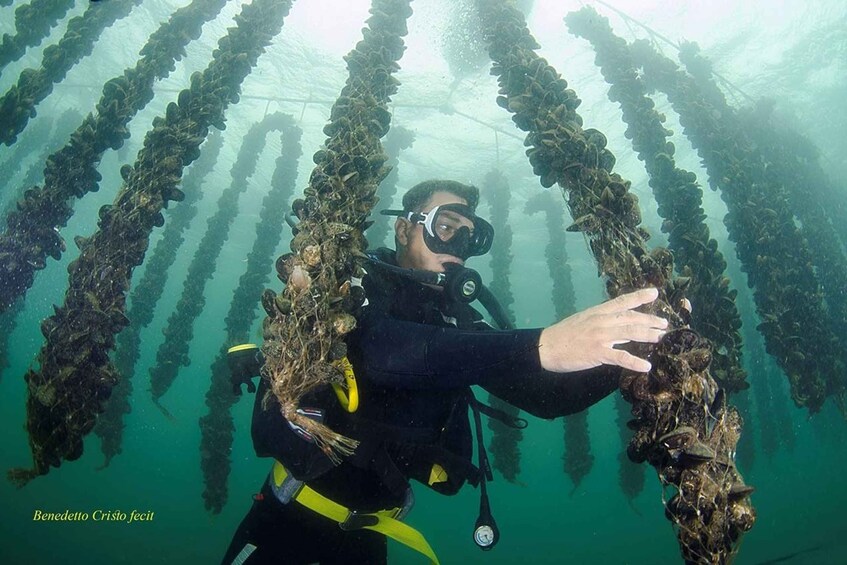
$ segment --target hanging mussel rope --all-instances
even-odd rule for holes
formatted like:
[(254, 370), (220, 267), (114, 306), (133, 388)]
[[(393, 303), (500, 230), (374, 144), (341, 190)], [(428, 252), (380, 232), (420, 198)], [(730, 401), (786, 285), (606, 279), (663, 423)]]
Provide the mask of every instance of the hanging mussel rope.
[(41, 329), (47, 340), (38, 357), (41, 369), (28, 371), (27, 426), (34, 463), (32, 469), (12, 469), (8, 477), (20, 486), (60, 465), (62, 459), (74, 460), (82, 455), (84, 436), (91, 431), (118, 377), (108, 358), (116, 334), (129, 323), (124, 313), (125, 298), (133, 268), (142, 262), (153, 227), (163, 225), (162, 209), (165, 201), (179, 198), (176, 188), (184, 168), (199, 156), (199, 147), (212, 124), (223, 125), (225, 111), (229, 104), (238, 100), (240, 85), (272, 39), (280, 30), (291, 5), (290, 0), (253, 0), (235, 19), (237, 24), (220, 42), (207, 69), (191, 75), (191, 87), (181, 92), (176, 103), (169, 103), (165, 117), (155, 118), (134, 166), (124, 166), (121, 173), (126, 181), (113, 204), (100, 209), (99, 230), (89, 239), (79, 238), (80, 257), (69, 265), (69, 286), (63, 307), (55, 307), (56, 313), (42, 323)]
[[(33, 128), (31, 132), (36, 143), (45, 147), (44, 151), (38, 156), (24, 175), (19, 185), (18, 193), (26, 193), (26, 187), (30, 187), (38, 183), (43, 171), (43, 163), (47, 156), (53, 149), (49, 144), (45, 145), (44, 140), (49, 139), (63, 138), (73, 127), (81, 117), (77, 111), (70, 109), (62, 113), (50, 134), (52, 120), (44, 120), (45, 127)], [(18, 322), (18, 317), (24, 309), (24, 299), (20, 296), (10, 308), (0, 313), (0, 375), (8, 366), (9, 342)], [(14, 206), (16, 194), (12, 194), (8, 206)], [(35, 148), (30, 145), (26, 154), (34, 151)], [(14, 150), (13, 155), (18, 152)], [(6, 213), (12, 211), (7, 209)]]
[(715, 108), (702, 96), (693, 80), (672, 61), (661, 55), (646, 41), (635, 41), (631, 47), (634, 60), (643, 67), (646, 85), (666, 93), (683, 126), (683, 130), (703, 160), (712, 186), (720, 187), (721, 195), (729, 211), (724, 220), (729, 234), (736, 244), (736, 252), (747, 276), (762, 323), (756, 328), (764, 334), (767, 351), (776, 358), (789, 379), (795, 403), (813, 413), (820, 409), (827, 396), (832, 396), (843, 410), (845, 387), (843, 377), (845, 369), (841, 357), (843, 349), (832, 330), (813, 267), (814, 257), (795, 224), (792, 211), (785, 199), (784, 188), (764, 173), (765, 167), (760, 155), (730, 114)]
[(230, 408), (239, 400), (233, 391), (227, 359), (228, 347), (248, 342), (251, 328), (257, 316), (263, 287), (268, 283), (273, 264), (273, 255), (281, 240), (285, 222), (280, 222), (279, 211), (285, 210), (296, 185), (298, 161), (302, 153), (300, 142), (302, 131), (289, 116), (284, 116), (281, 153), (276, 162), (270, 188), (263, 200), (259, 223), (256, 227), (256, 238), (247, 259), (247, 268), (240, 278), (226, 317), (226, 339), (210, 368), (211, 379), (205, 402), (209, 412), (198, 420), (201, 430), (200, 454), (204, 485), (203, 496), (206, 509), (216, 514), (220, 513), (228, 498), (227, 482), (231, 467), (230, 459), (235, 429)]
[(22, 312), (24, 308), (24, 302), (22, 298), (14, 303), (12, 307), (0, 314), (0, 377), (3, 373), (10, 365), (9, 358), (9, 345), (11, 336), (17, 326), (18, 317)]
[(107, 2), (92, 2), (83, 15), (72, 18), (68, 23), (66, 32), (56, 45), (50, 45), (43, 50), (41, 69), (27, 69), (21, 72), (17, 82), (0, 100), (0, 142), (9, 145), (14, 143), (18, 134), (25, 128), (29, 118), (36, 115), (35, 107), (51, 93), (54, 85), (62, 81), (69, 70), (83, 58), (90, 55), (102, 32), (116, 21), (128, 15), (136, 4), (140, 4), (142, 0), (111, 0)]
[(230, 229), (238, 213), (238, 198), (249, 186), (248, 180), (253, 174), (270, 132), (279, 131), (290, 122), (289, 116), (279, 113), (273, 113), (253, 125), (244, 137), (235, 162), (231, 169), (231, 183), (221, 194), (216, 204), (217, 210), (208, 220), (207, 228), (190, 263), (181, 295), (163, 330), (164, 339), (157, 351), (155, 364), (149, 369), (152, 401), (167, 415), (167, 411), (160, 403), (160, 399), (169, 389), (175, 380), (181, 367), (190, 365), (189, 347), (194, 335), (194, 323), (205, 309), (206, 299), (204, 295), (207, 283), (214, 273), (218, 257), (229, 235)]
[(544, 186), (560, 185), (564, 189), (575, 224), (568, 229), (585, 233), (611, 296), (649, 286), (658, 287), (660, 296), (648, 309), (669, 319), (669, 331), (658, 346), (632, 344), (631, 349), (639, 356), (651, 358), (653, 369), (647, 374), (624, 372), (620, 383), (624, 397), (633, 404), (635, 434), (628, 448), (629, 457), (638, 463), (647, 460), (656, 467), (667, 497), (666, 516), (675, 524), (682, 553), (686, 561), (698, 563), (725, 563), (733, 556), (741, 535), (752, 527), (756, 517), (748, 497), (752, 489), (745, 485), (735, 466), (733, 453), (743, 424), (736, 410), (725, 403), (725, 395), (708, 373), (711, 343), (686, 327), (680, 314), (684, 292), (672, 279), (672, 255), (662, 247), (648, 253), (636, 198), (628, 190), (628, 183), (612, 171), (614, 156), (581, 130), (582, 118), (574, 111), (581, 101), (557, 72), (533, 51), (540, 47), (531, 36), (522, 15), (505, 0), (478, 0), (494, 68), (501, 89), (497, 102), (514, 114), (511, 119), (528, 134), (525, 142), (530, 161)]
[(5, 160), (0, 165), (0, 186), (5, 197), (9, 198), (17, 187), (12, 184), (13, 177), (19, 172), (22, 165), (29, 156), (42, 148), (45, 140), (51, 138), (50, 133), (54, 124), (52, 119), (41, 119), (35, 123), (28, 135), (11, 149), (4, 151)]
[(182, 191), (186, 196), (184, 201), (170, 212), (163, 232), (152, 253), (147, 256), (143, 275), (131, 291), (127, 313), (130, 323), (118, 336), (113, 360), (116, 370), (121, 377), (113, 390), (103, 413), (98, 417), (95, 432), (101, 440), (101, 450), (104, 455), (104, 462), (101, 468), (107, 467), (113, 457), (121, 453), (124, 424), (124, 415), (131, 411), (130, 400), (136, 364), (140, 356), (141, 342), (141, 331), (151, 323), (159, 300), (163, 293), (170, 267), (174, 264), (179, 249), (184, 241), (183, 233), (197, 213), (197, 204), (202, 194), (201, 187), (203, 180), (213, 169), (223, 145), (223, 137), (218, 130), (212, 130), (206, 142), (201, 147), (200, 157), (191, 166), (182, 182)]
[(4, 7), (12, 5), (12, 3), (15, 1), (13, 0), (0, 0), (0, 7)]
[(626, 401), (622, 395), (615, 395), (615, 408), (616, 416), (615, 420), (618, 427), (619, 436), (623, 450), (618, 455), (618, 477), (621, 490), (630, 506), (636, 514), (640, 515), (634, 504), (634, 500), (643, 490), (645, 483), (646, 469), (644, 465), (636, 464), (629, 458), (626, 447), (632, 439), (633, 434), (629, 427), (631, 405)]
[[(512, 230), (508, 220), (511, 194), (507, 178), (496, 168), (486, 174), (483, 183), (483, 193), (489, 201), (491, 210), (491, 223), (497, 236), (491, 250), (492, 281), (489, 286), (491, 292), (502, 306), (510, 324), (513, 328), (515, 317), (513, 309), (514, 300), (509, 279), (513, 258), (512, 251)], [(508, 482), (515, 482), (520, 471), (520, 453), (519, 444), (523, 437), (522, 429), (512, 426), (507, 426), (497, 418), (489, 418), (488, 427), (493, 431), (489, 447), (494, 466)], [(490, 393), (489, 398), (490, 405), (514, 418), (518, 417), (520, 410)]]
[(702, 207), (702, 192), (694, 173), (677, 168), (674, 158), (674, 145), (666, 139), (673, 133), (663, 127), (664, 116), (658, 113), (637, 75), (626, 41), (614, 34), (607, 18), (601, 16), (592, 8), (588, 6), (567, 15), (566, 22), (572, 34), (588, 40), (597, 52), (595, 61), (610, 86), (608, 94), (611, 101), (619, 103), (624, 121), (628, 126), (626, 133), (640, 160), (644, 161), (657, 203), (659, 216), (664, 219), (662, 229), (667, 235), (677, 271), (691, 283), (684, 289), (695, 307), (691, 323), (694, 328), (713, 343), (711, 373), (721, 387), (732, 393), (748, 388), (741, 358), (741, 320), (735, 305), (736, 290), (729, 288), (730, 279), (724, 275), (727, 264), (705, 222), (706, 216)]
[(286, 419), (310, 432), (333, 462), (356, 448), (356, 442), (299, 413), (298, 402), (302, 395), (320, 386), (333, 382), (344, 382), (343, 373), (333, 362), (342, 359), (347, 352), (343, 337), (355, 327), (354, 314), (364, 301), (363, 288), (351, 284), (351, 278), (362, 276), (363, 272), (355, 259), (364, 251), (366, 244), (362, 231), (367, 227), (367, 218), (375, 203), (376, 188), (388, 173), (380, 139), (388, 131), (391, 117), (386, 107), (399, 82), (393, 76), (405, 48), (402, 38), (407, 33), (406, 20), (411, 15), (410, 0), (374, 0), (361, 42), (345, 58), (349, 72), (348, 80), (332, 110), (329, 124), (323, 130), (330, 137), (313, 158), (316, 165), (303, 199), (296, 200), (293, 206), (300, 221), (291, 244), (293, 254), (282, 255), (277, 261), (278, 276), (287, 286), (277, 297), (267, 289), (262, 302), (269, 316), (265, 320), (263, 353), (266, 360), (263, 371)]
[[(36, 185), (43, 184), (44, 176), (44, 164), (49, 155), (60, 148), (62, 141), (68, 137), (82, 119), (82, 115), (74, 109), (69, 109), (64, 111), (56, 121), (52, 130), (48, 129), (37, 132), (35, 126), (31, 132), (33, 141), (32, 145), (37, 145), (39, 150), (35, 159), (19, 181), (15, 190), (10, 186), (7, 192), (8, 199), (0, 213), (0, 217), (5, 217), (17, 207), (17, 202), (26, 197), (26, 193), (31, 189), (37, 190)], [(21, 142), (15, 145), (16, 150)], [(49, 124), (53, 120), (47, 120)], [(35, 153), (34, 148), (30, 152)]]
[[(33, 0), (29, 3), (22, 5), (15, 9), (15, 35), (3, 34), (2, 43), (0, 43), (0, 73), (8, 64), (21, 58), (28, 48), (38, 46), (43, 39), (49, 35), (51, 29), (56, 26), (74, 4), (74, 0)], [(0, 4), (1, 5), (10, 5), (13, 0)]]
[(226, 0), (194, 0), (190, 5), (178, 10), (150, 36), (135, 67), (125, 70), (123, 74), (106, 82), (95, 114), (91, 112), (73, 134), (67, 145), (46, 160), (44, 188), (30, 192), (24, 201), (18, 203), (18, 211), (8, 216), (7, 229), (0, 237), (0, 312), (17, 297), (24, 294), (33, 282), (35, 271), (43, 269), (48, 256), (58, 260), (65, 246), (56, 228), (65, 226), (73, 211), (72, 204), (75, 199), (97, 190), (101, 177), (96, 169), (106, 148), (119, 149), (130, 135), (126, 125), (154, 96), (152, 87), (155, 80), (165, 77), (175, 68), (174, 60), (185, 55), (185, 45), (200, 36), (202, 25), (216, 16)]
[(820, 161), (821, 153), (811, 140), (791, 128), (783, 118), (773, 112), (772, 100), (762, 100), (758, 104), (740, 109), (737, 113), (737, 117), (743, 129), (758, 146), (771, 166), (776, 163), (791, 173), (792, 178), (802, 179), (802, 182), (820, 204), (842, 245), (847, 249), (847, 201), (844, 197), (844, 190), (836, 187), (829, 175), (822, 167)]
[[(776, 187), (782, 186), (788, 205), (800, 222), (800, 232), (810, 248), (814, 250), (811, 257), (826, 304), (830, 319), (832, 332), (836, 336), (847, 336), (847, 257), (842, 250), (839, 238), (825, 211), (826, 205), (820, 193), (821, 187), (807, 177), (797, 154), (785, 147), (777, 145), (780, 136), (775, 132), (761, 140), (753, 140), (755, 134), (744, 131), (748, 140), (752, 140), (761, 158), (757, 163), (761, 169), (756, 176), (761, 185)], [(705, 84), (718, 93), (709, 98), (724, 120), (729, 116), (737, 117), (733, 109), (729, 106), (712, 78), (711, 63), (702, 56), (696, 43), (687, 42), (680, 45), (680, 60), (701, 87)], [(840, 351), (842, 386), (847, 386), (847, 348), (837, 346), (836, 351)]]
[[(377, 206), (377, 210), (391, 207), (393, 199), (397, 192), (397, 185), (399, 177), (399, 156), (401, 152), (411, 147), (415, 139), (414, 133), (408, 129), (395, 125), (389, 131), (385, 138), (384, 150), (388, 158), (386, 166), (390, 167), (390, 171), (384, 180), (380, 183), (377, 193), (377, 197), (381, 204)], [(385, 221), (377, 221), (368, 229), (366, 235), (371, 246), (383, 246), (389, 232), (393, 234), (393, 222)]]
[(728, 107), (726, 98), (716, 82), (711, 63), (699, 54), (699, 47), (695, 42), (682, 41), (679, 45), (679, 51), (678, 56), (696, 85), (701, 95), (713, 106), (720, 111), (724, 109), (735, 112)]
[[(563, 204), (548, 191), (542, 191), (528, 199), (524, 211), (527, 215), (543, 212), (549, 237), (545, 252), (545, 256), (552, 281), (553, 289), (552, 295), (555, 317), (559, 320), (576, 313), (576, 299), (572, 281), (572, 271), (568, 262), (566, 247), (566, 230)], [(574, 484), (574, 492), (591, 470), (594, 458), (591, 452), (588, 422), (588, 409), (563, 418), (564, 442), (563, 468)], [(630, 467), (642, 468), (629, 463)]]

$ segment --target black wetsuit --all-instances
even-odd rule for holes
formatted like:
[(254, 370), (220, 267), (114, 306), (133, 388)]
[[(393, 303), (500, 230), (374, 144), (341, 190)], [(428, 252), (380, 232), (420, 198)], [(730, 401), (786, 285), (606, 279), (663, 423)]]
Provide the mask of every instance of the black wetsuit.
[[(435, 461), (448, 470), (448, 481), (431, 487), (445, 494), (456, 493), (466, 480), (476, 485), (478, 477), (471, 463), (472, 439), (468, 415), (469, 387), (476, 384), (537, 417), (551, 418), (581, 411), (617, 389), (619, 370), (607, 367), (563, 375), (542, 370), (537, 346), (541, 329), (493, 331), (479, 313), (466, 304), (445, 303), (443, 293), (373, 266), (362, 282), (368, 300), (360, 313), (356, 330), (348, 336), (348, 357), (355, 370), (361, 405), (353, 416), (342, 412), (329, 392), (301, 400), (301, 407), (323, 402), (337, 405), (328, 411), (326, 422), (334, 429), (362, 441), (354, 458), (333, 468), (323, 456), (302, 455), (303, 440), (293, 432), (281, 415), (274, 397), (267, 411), (260, 404), (268, 385), (263, 379), (258, 389), (251, 433), (258, 456), (277, 458), (288, 467), (294, 450), (298, 460), (291, 463), (310, 487), (342, 505), (365, 512), (401, 506), (409, 477), (425, 483)], [(335, 523), (294, 502), (280, 504), (266, 480), (259, 498), (239, 527), (222, 563), (230, 564), (248, 543), (256, 547), (243, 563), (362, 563), (377, 564), (387, 562), (386, 538), (369, 530), (344, 531)], [(379, 254), (384, 261), (394, 263), (394, 252), (380, 249)]]

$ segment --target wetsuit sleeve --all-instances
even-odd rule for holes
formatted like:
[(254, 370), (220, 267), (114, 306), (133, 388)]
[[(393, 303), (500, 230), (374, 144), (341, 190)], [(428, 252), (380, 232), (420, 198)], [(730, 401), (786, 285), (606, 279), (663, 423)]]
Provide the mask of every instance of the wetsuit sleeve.
[(540, 369), (540, 360), (536, 371), (522, 372), (518, 378), (509, 379), (505, 378), (497, 379), (483, 385), (487, 391), (517, 407), (537, 417), (548, 419), (577, 413), (600, 401), (618, 388), (621, 368), (611, 366), (603, 366), (581, 371), (566, 373), (557, 373)]
[(365, 314), (360, 321), (360, 329), (351, 338), (348, 351), (358, 353), (353, 361), (354, 367), (361, 366), (369, 379), (382, 386), (407, 389), (458, 388), (473, 385), (485, 385), (538, 365), (538, 340), (541, 330), (516, 330), (483, 332), (422, 324), (399, 320), (387, 316)]

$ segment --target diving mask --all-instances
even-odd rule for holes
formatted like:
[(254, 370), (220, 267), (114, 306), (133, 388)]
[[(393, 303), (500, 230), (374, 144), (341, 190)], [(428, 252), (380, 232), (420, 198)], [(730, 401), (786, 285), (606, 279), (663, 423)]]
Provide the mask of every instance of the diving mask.
[(476, 216), (468, 205), (457, 203), (452, 203), (437, 206), (425, 213), (411, 212), (400, 210), (383, 210), (381, 214), (401, 217), (415, 224), (424, 225), (424, 242), (433, 253), (452, 255), (466, 261), (469, 257), (483, 255), (490, 250), (494, 235), (493, 227), (485, 220)]

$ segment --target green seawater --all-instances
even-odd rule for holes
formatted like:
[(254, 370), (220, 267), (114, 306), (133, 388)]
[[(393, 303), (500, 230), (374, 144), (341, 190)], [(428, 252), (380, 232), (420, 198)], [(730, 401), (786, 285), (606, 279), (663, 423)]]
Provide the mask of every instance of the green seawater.
[[(190, 361), (161, 402), (174, 417), (170, 420), (149, 400), (149, 375), (166, 321), (181, 293), (186, 270), (222, 190), (246, 130), (268, 112), (279, 110), (293, 115), (305, 132), (297, 189), (305, 187), (331, 105), (347, 78), (341, 57), (358, 41), (369, 2), (297, 1), (279, 38), (244, 84), (242, 101), (228, 110), (224, 150), (216, 168), (203, 183), (204, 198), (169, 277), (152, 324), (144, 330), (121, 454), (103, 471), (98, 437), (89, 435), (82, 459), (64, 463), (20, 490), (0, 479), (0, 564), (217, 564), (272, 464), (255, 456), (249, 435), (253, 396), (244, 395), (233, 409), (235, 429), (228, 503), (217, 516), (203, 509), (199, 419), (206, 413), (209, 367), (224, 338), (224, 317), (253, 240), (260, 207), (280, 147), (278, 137), (269, 141), (239, 205), (239, 215), (205, 292), (206, 308), (195, 324)], [(610, 397), (591, 408), (588, 416), (593, 468), (576, 488), (563, 470), (563, 422), (531, 419), (521, 444), (521, 472), (515, 484), (496, 475), (488, 494), (502, 536), (496, 549), (482, 553), (471, 540), (479, 503), (478, 491), (469, 487), (447, 498), (416, 484), (416, 506), (407, 521), (424, 534), (444, 564), (661, 564), (682, 562), (673, 529), (664, 516), (663, 494), (654, 470), (647, 466), (644, 490), (630, 502), (619, 486), (620, 441), (614, 399)], [(757, 488), (751, 499), (758, 515), (754, 529), (744, 537), (735, 564), (847, 564), (847, 485), (847, 424), (831, 400), (815, 416), (793, 406), (786, 377), (764, 351), (750, 294), (721, 221), (727, 211), (718, 194), (704, 188), (706, 219), (728, 262), (745, 324), (745, 362), (751, 389), (729, 402), (741, 407), (747, 451), (737, 457), (745, 482)], [(454, 78), (432, 34), (445, 29), (439, 18), (450, 0), (416, 0), (391, 123), (414, 130), (417, 142), (399, 158), (399, 191), (427, 178), (448, 177), (479, 184), (494, 166), (506, 172), (514, 191), (510, 221), (514, 234), (511, 284), (519, 327), (540, 327), (554, 322), (548, 272), (543, 250), (549, 238), (541, 219), (521, 216), (524, 202), (540, 188), (523, 152), (522, 135), (495, 102), (497, 86), (485, 67)], [(727, 2), (719, 4), (651, 1), (613, 3), (675, 39), (696, 39), (718, 70), (755, 99), (770, 95), (787, 124), (811, 139), (821, 152), (820, 163), (843, 193), (847, 171), (844, 110), (847, 13), (843, 2)], [(156, 85), (156, 98), (129, 124), (133, 136), (119, 152), (108, 152), (101, 163), (102, 189), (79, 202), (69, 225), (60, 230), (69, 247), (65, 256), (40, 272), (8, 339), (8, 365), (0, 376), (0, 470), (29, 466), (31, 459), (25, 427), (26, 374), (44, 342), (38, 326), (64, 298), (68, 262), (78, 254), (72, 237), (95, 232), (98, 207), (112, 202), (120, 185), (119, 166), (133, 162), (151, 122), (188, 82), (192, 72), (203, 69), (239, 6), (231, 2), (168, 79)], [(635, 157), (588, 44), (569, 36), (561, 17), (583, 3), (537, 0), (528, 20), (545, 56), (580, 94), (586, 126), (604, 131), (618, 160), (616, 171), (633, 183), (653, 245), (665, 245), (643, 164)], [(147, 36), (181, 3), (155, 0), (104, 33), (101, 43), (40, 106), (37, 120), (56, 120), (67, 108), (91, 112), (104, 82), (134, 64)], [(581, 234), (569, 234), (568, 247), (579, 309), (603, 301), (603, 286)], [(33, 125), (20, 138), (33, 147), (0, 190), (0, 210), (20, 198), (19, 184), (36, 170), (46, 147), (62, 147), (68, 132), (32, 135)], [(697, 173), (700, 185), (708, 186), (704, 170), (663, 94), (655, 97), (658, 109), (667, 114), (679, 165)], [(0, 95), (13, 85), (22, 69), (40, 64), (42, 49), (61, 38), (63, 23), (41, 45), (2, 71)], [(425, 563), (415, 552), (390, 541), (390, 562), (394, 565)], [(149, 522), (95, 521), (96, 513), (153, 513)], [(88, 514), (88, 520), (60, 522), (34, 520), (37, 512)], [(0, 33), (13, 33), (15, 4), (0, 8)], [(614, 31), (629, 40), (646, 34), (613, 18)], [(490, 278), (487, 257), (469, 264)], [(0, 166), (7, 166), (13, 148), (0, 146)], [(287, 251), (291, 233), (286, 231), (274, 258)], [(745, 98), (727, 89), (732, 106), (744, 105)], [(86, 4), (80, 2), (67, 17), (81, 14)], [(281, 285), (274, 277), (266, 286), (280, 291)], [(479, 214), (490, 217), (484, 198)]]

